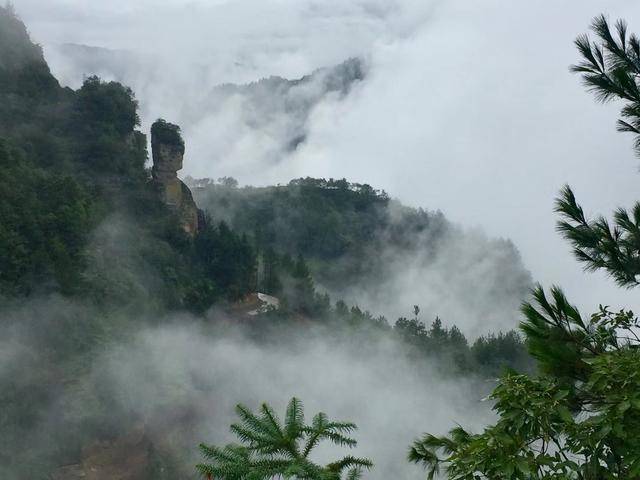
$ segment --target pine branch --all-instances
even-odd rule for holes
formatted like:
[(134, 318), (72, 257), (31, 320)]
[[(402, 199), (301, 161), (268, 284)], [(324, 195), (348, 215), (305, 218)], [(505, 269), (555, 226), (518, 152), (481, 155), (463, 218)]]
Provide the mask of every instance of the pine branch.
[[(578, 36), (574, 43), (582, 59), (579, 63), (570, 67), (571, 71), (581, 75), (584, 84), (589, 91), (593, 93), (598, 101), (607, 102), (617, 99), (625, 101), (621, 114), (626, 119), (618, 122), (619, 131), (631, 132), (638, 136), (640, 128), (640, 89), (638, 85), (638, 78), (640, 74), (640, 43), (635, 35), (628, 36), (627, 25), (623, 20), (618, 20), (615, 25), (615, 34), (611, 29), (605, 15), (600, 15), (592, 21), (591, 28), (599, 42), (591, 42), (589, 36), (585, 34)], [(636, 137), (636, 152), (640, 155), (640, 140)]]
[(267, 424), (256, 416), (246, 407), (240, 404), (236, 406), (236, 412), (245, 426), (256, 433), (263, 434), (269, 436), (278, 435), (279, 431), (278, 429), (274, 429), (271, 424)]
[(304, 425), (304, 410), (302, 402), (298, 398), (293, 397), (288, 404), (285, 417), (285, 432), (288, 437), (295, 437)]
[(284, 433), (282, 429), (280, 421), (275, 413), (267, 403), (263, 403), (260, 408), (262, 415), (261, 423), (268, 425), (271, 430), (280, 438), (284, 437)]
[(353, 467), (360, 468), (369, 469), (373, 466), (373, 462), (366, 458), (361, 458), (350, 456), (346, 456), (340, 460), (327, 465), (326, 469), (333, 472), (340, 473), (346, 469), (355, 468)]
[(614, 212), (613, 227), (603, 216), (591, 221), (586, 218), (582, 208), (578, 205), (575, 197), (569, 186), (564, 186), (557, 201), (555, 210), (565, 219), (558, 222), (557, 229), (574, 246), (574, 254), (578, 260), (585, 264), (585, 269), (589, 271), (604, 269), (621, 286), (629, 288), (638, 285), (638, 280), (640, 273), (640, 204), (633, 205), (630, 216), (626, 209), (619, 208)]

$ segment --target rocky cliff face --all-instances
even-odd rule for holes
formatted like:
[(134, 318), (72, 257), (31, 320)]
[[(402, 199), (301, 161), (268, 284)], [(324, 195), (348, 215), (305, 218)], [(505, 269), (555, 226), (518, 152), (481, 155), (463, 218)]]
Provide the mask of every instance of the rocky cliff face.
[(177, 176), (177, 171), (181, 170), (183, 165), (183, 157), (185, 149), (179, 127), (160, 119), (153, 124), (151, 130), (152, 155), (153, 161), (152, 176), (164, 202), (178, 214), (183, 229), (190, 235), (196, 235), (201, 222), (201, 216), (194, 201), (190, 190)]

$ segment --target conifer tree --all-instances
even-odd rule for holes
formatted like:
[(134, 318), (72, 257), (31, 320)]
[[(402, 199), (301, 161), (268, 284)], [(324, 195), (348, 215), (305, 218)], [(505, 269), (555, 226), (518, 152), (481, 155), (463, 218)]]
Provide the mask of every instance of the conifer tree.
[(304, 412), (302, 402), (296, 398), (292, 398), (287, 407), (283, 423), (268, 404), (262, 404), (258, 412), (254, 413), (242, 404), (235, 408), (241, 422), (231, 425), (231, 430), (239, 439), (242, 444), (229, 444), (223, 447), (200, 445), (201, 452), (208, 462), (197, 465), (197, 469), (205, 478), (223, 480), (266, 480), (274, 478), (320, 480), (357, 480), (361, 475), (362, 470), (371, 468), (373, 464), (370, 460), (349, 455), (326, 465), (319, 465), (310, 459), (310, 455), (315, 447), (324, 440), (340, 446), (351, 448), (356, 447), (357, 441), (349, 436), (356, 428), (354, 423), (330, 421), (324, 413), (320, 412), (313, 417), (311, 424), (305, 424)]

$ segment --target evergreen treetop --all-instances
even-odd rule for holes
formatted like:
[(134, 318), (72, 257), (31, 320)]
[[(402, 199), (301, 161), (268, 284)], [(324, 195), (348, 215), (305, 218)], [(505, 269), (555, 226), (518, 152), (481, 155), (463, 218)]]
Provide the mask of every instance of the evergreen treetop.
[(321, 480), (355, 480), (359, 478), (363, 469), (370, 469), (373, 465), (370, 460), (349, 455), (325, 465), (320, 465), (310, 460), (310, 454), (321, 441), (325, 440), (342, 447), (353, 448), (358, 443), (348, 435), (356, 430), (356, 425), (350, 422), (330, 421), (324, 413), (320, 412), (314, 416), (311, 424), (305, 424), (304, 411), (302, 402), (294, 396), (287, 406), (283, 423), (269, 405), (262, 404), (257, 414), (241, 404), (235, 408), (241, 422), (231, 425), (231, 430), (243, 444), (229, 444), (224, 447), (209, 446), (201, 444), (200, 449), (205, 458), (210, 462), (197, 465), (197, 470), (207, 479), (238, 480), (244, 479), (259, 480), (266, 480), (274, 478)]

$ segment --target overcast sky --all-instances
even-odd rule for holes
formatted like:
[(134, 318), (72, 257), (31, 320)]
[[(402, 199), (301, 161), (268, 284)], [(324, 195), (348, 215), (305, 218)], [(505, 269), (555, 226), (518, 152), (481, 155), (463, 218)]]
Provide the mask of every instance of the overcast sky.
[[(605, 213), (640, 199), (638, 167), (640, 162), (632, 153), (632, 137), (614, 131), (618, 105), (599, 106), (567, 69), (577, 58), (572, 39), (586, 30), (592, 17), (602, 12), (629, 20), (630, 30), (640, 32), (640, 4), (635, 0), (558, 0), (520, 2), (484, 0), (355, 0), (209, 0), (126, 0), (96, 1), (64, 0), (14, 0), (16, 9), (26, 22), (34, 39), (49, 51), (57, 44), (69, 42), (126, 50), (152, 56), (164, 70), (151, 81), (132, 78), (144, 115), (144, 125), (160, 114), (168, 119), (199, 99), (198, 93), (222, 82), (248, 82), (271, 74), (294, 78), (357, 55), (367, 59), (370, 74), (347, 98), (339, 100), (331, 95), (315, 107), (309, 119), (307, 140), (297, 151), (275, 164), (257, 165), (263, 146), (261, 132), (247, 133), (228, 156), (210, 158), (222, 136), (233, 136), (235, 130), (218, 118), (200, 126), (182, 125), (188, 142), (184, 174), (214, 177), (234, 175), (243, 183), (262, 184), (285, 181), (298, 176), (344, 177), (383, 188), (409, 205), (441, 210), (451, 219), (466, 226), (483, 228), (489, 235), (511, 238), (521, 251), (525, 263), (536, 279), (547, 285), (558, 282), (588, 314), (600, 303), (638, 307), (637, 293), (619, 291), (604, 275), (583, 273), (554, 229), (553, 198), (564, 183), (571, 183), (588, 213)], [(52, 61), (53, 71), (64, 77), (64, 62)], [(80, 79), (68, 77), (63, 80), (72, 85)]]

